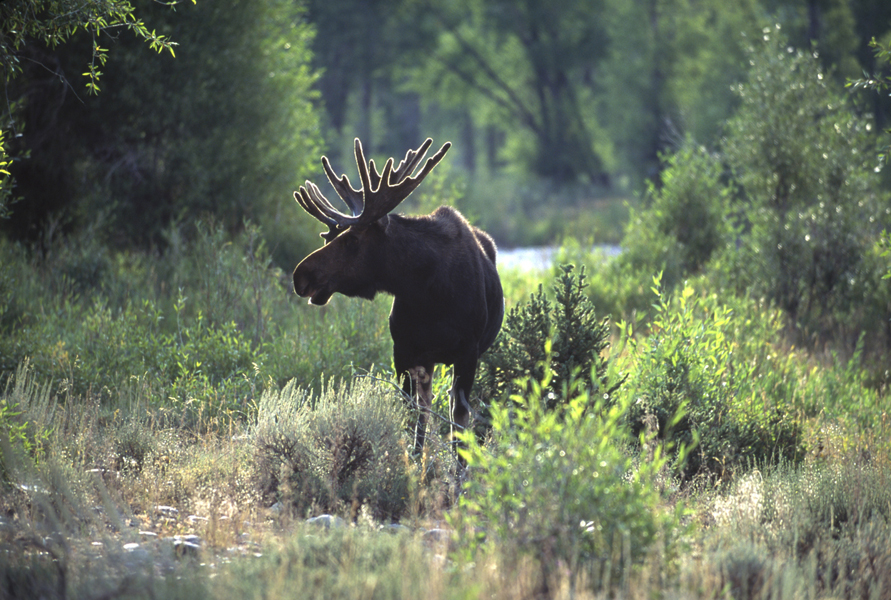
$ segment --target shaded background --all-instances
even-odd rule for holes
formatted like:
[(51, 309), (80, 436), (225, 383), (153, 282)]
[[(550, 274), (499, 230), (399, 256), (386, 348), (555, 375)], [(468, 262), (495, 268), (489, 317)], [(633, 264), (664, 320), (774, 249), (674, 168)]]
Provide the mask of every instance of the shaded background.
[[(887, 37), (891, 26), (891, 5), (881, 0), (657, 0), (529, 1), (335, 0), (296, 2), (265, 0), (254, 2), (178, 4), (174, 10), (148, 0), (133, 3), (146, 25), (178, 42), (176, 57), (155, 54), (127, 31), (103, 40), (110, 52), (99, 95), (88, 95), (81, 74), (90, 60), (87, 36), (51, 49), (32, 43), (24, 49), (24, 74), (6, 84), (4, 104), (18, 198), (12, 218), (2, 223), (6, 235), (33, 242), (88, 227), (116, 247), (163, 248), (165, 227), (211, 213), (234, 232), (246, 217), (262, 225), (284, 267), (315, 245), (315, 228), (291, 202), (291, 192), (307, 177), (320, 181), (319, 154), (328, 153), (338, 170), (352, 174), (351, 139), (359, 135), (372, 156), (400, 156), (428, 136), (456, 142), (448, 160), (448, 185), (458, 186), (459, 206), (505, 246), (551, 243), (566, 234), (617, 243), (627, 211), (623, 205), (660, 173), (660, 152), (675, 150), (687, 137), (705, 146), (717, 146), (738, 99), (730, 87), (747, 76), (746, 49), (765, 26), (780, 23), (792, 46), (816, 52), (831, 78), (839, 83), (875, 69), (869, 39)], [(878, 130), (888, 121), (888, 97), (863, 93), (858, 109), (874, 114)]]

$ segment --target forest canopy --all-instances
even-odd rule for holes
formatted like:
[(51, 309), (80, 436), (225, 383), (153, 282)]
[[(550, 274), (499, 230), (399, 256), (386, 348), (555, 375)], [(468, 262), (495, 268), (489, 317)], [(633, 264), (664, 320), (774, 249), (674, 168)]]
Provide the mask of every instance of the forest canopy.
[[(750, 67), (746, 51), (764, 27), (779, 24), (791, 47), (814, 53), (834, 85), (880, 70), (868, 42), (890, 36), (891, 7), (880, 0), (747, 0), (557, 1), (320, 0), (213, 3), (92, 2), (73, 4), (63, 1), (8, 0), (1, 5), (0, 52), (6, 76), (0, 177), (13, 214), (2, 224), (9, 236), (32, 241), (91, 228), (116, 247), (164, 247), (164, 228), (210, 214), (235, 232), (247, 218), (262, 224), (283, 265), (314, 245), (315, 233), (291, 203), (291, 193), (306, 177), (318, 177), (318, 156), (326, 152), (343, 171), (350, 170), (352, 137), (361, 137), (372, 155), (398, 156), (427, 136), (454, 140), (448, 185), (457, 186), (460, 206), (504, 244), (546, 243), (568, 233), (614, 243), (620, 239), (621, 205), (662, 171), (661, 155), (678, 149), (687, 138), (710, 147), (718, 145), (739, 100), (732, 87), (745, 80)], [(855, 110), (874, 115), (878, 131), (886, 124), (890, 104), (886, 95), (860, 94)], [(605, 205), (613, 212), (593, 218)]]

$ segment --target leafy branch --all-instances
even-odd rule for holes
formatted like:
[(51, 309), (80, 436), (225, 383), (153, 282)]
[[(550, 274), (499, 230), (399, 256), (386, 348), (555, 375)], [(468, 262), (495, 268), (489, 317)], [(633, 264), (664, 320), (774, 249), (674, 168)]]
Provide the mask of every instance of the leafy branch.
[[(878, 73), (870, 76), (864, 71), (864, 78), (849, 80), (846, 85), (847, 88), (872, 90), (880, 93), (891, 90), (891, 75)], [(884, 43), (878, 41), (873, 37), (869, 45), (873, 50), (877, 64), (885, 63), (891, 67), (891, 39)], [(879, 155), (879, 159), (883, 162), (887, 160), (891, 149), (891, 144), (884, 147)], [(891, 128), (885, 131), (891, 134)]]
[[(109, 51), (99, 43), (100, 37), (120, 28), (125, 28), (148, 43), (150, 48), (159, 53), (167, 51), (173, 56), (175, 43), (168, 37), (149, 30), (145, 23), (136, 16), (134, 7), (129, 0), (3, 0), (0, 4), (0, 75), (8, 83), (22, 73), (23, 49), (36, 42), (44, 44), (52, 49), (68, 41), (82, 30), (91, 36), (92, 55), (86, 71), (81, 74), (87, 78), (86, 86), (90, 95), (100, 92), (99, 82)], [(2, 131), (0, 131), (0, 219), (8, 216), (13, 183), (9, 170), (11, 160), (3, 144)], [(161, 3), (172, 7), (180, 0)], [(7, 110), (6, 115), (12, 121), (11, 110)]]
[(99, 89), (98, 82), (107, 59), (107, 50), (98, 43), (101, 36), (119, 28), (125, 28), (148, 43), (151, 49), (159, 53), (167, 51), (174, 55), (175, 43), (168, 37), (149, 30), (144, 22), (136, 16), (134, 7), (129, 0), (7, 0), (0, 5), (0, 69), (8, 82), (21, 73), (20, 54), (24, 47), (35, 40), (53, 48), (68, 41), (80, 31), (87, 31), (91, 37), (93, 51), (90, 64), (83, 74), (88, 80), (86, 86), (91, 93), (97, 93)]
[[(852, 89), (864, 89), (873, 90), (880, 93), (891, 90), (891, 75), (874, 74), (871, 78), (864, 71), (864, 79), (850, 80), (845, 86)], [(891, 67), (891, 39), (884, 43), (878, 42), (874, 37), (869, 43), (874, 52), (877, 64), (885, 63)], [(891, 253), (891, 234), (885, 229), (876, 247), (881, 257), (888, 257)], [(885, 162), (891, 152), (891, 145), (886, 145), (879, 154), (880, 161)], [(887, 279), (891, 278), (891, 266), (890, 264), (883, 278)], [(887, 129), (886, 133), (891, 133), (891, 129)]]

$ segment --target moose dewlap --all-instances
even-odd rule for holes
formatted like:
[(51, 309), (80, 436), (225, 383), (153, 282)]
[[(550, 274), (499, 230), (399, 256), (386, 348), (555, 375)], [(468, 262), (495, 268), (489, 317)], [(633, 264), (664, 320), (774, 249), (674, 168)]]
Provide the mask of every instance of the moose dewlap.
[(435, 363), (454, 365), (451, 411), (453, 426), (463, 428), (469, 423), (470, 394), (480, 355), (491, 346), (501, 326), (504, 313), (503, 293), (496, 267), (496, 247), (490, 236), (470, 224), (457, 210), (444, 205), (427, 216), (407, 216), (390, 214), (423, 180), (442, 159), (450, 147), (449, 142), (425, 162), (417, 176), (411, 176), (426, 155), (433, 141), (429, 138), (416, 150), (410, 150), (396, 168), (391, 157), (380, 174), (372, 160), (366, 162), (360, 140), (355, 139), (355, 154), (362, 188), (354, 190), (346, 175), (336, 176), (326, 156), (321, 159), (328, 180), (350, 211), (350, 216), (335, 209), (310, 180), (295, 193), (296, 200), (308, 213), (328, 227), (324, 245), (301, 261), (293, 273), (294, 291), (315, 305), (325, 305), (334, 293), (370, 299), (380, 292), (394, 296), (389, 322), (396, 371), (406, 394), (417, 401), (419, 415), (415, 436), (415, 451), (420, 452), (424, 445), (426, 426), (432, 403), (432, 375)]

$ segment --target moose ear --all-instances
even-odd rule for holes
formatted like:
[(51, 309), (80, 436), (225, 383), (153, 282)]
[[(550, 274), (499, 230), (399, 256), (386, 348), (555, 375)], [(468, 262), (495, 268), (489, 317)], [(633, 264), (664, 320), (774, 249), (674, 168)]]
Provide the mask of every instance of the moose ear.
[(329, 225), (329, 231), (318, 234), (325, 240), (326, 245), (331, 242), (339, 236), (347, 228), (341, 228), (335, 225)]
[(376, 225), (381, 228), (384, 233), (386, 233), (390, 222), (390, 215), (388, 214), (382, 217), (376, 221)]

